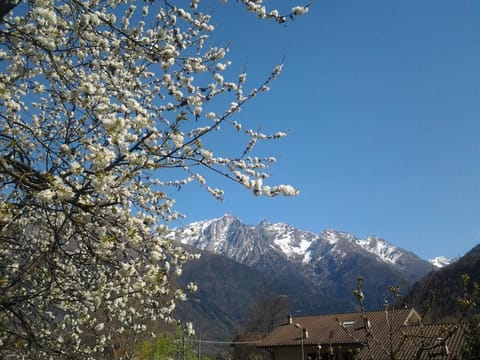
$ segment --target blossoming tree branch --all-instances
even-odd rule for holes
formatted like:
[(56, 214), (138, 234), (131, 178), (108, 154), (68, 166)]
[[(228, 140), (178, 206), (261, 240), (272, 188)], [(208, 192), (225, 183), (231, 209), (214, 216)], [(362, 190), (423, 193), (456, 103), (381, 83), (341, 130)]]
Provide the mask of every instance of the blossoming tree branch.
[[(157, 321), (175, 322), (172, 316), (176, 301), (184, 299), (186, 291), (196, 289), (195, 283), (184, 289), (176, 289), (172, 281), (192, 255), (165, 238), (168, 222), (178, 217), (170, 190), (196, 181), (216, 199), (222, 199), (223, 191), (213, 185), (218, 176), (225, 177), (252, 191), (256, 196), (296, 195), (298, 191), (290, 185), (267, 185), (269, 165), (276, 161), (273, 157), (261, 158), (254, 156), (257, 142), (282, 138), (286, 133), (263, 134), (245, 127), (235, 119), (242, 106), (267, 89), (281, 71), (281, 65), (274, 68), (257, 87), (247, 87), (245, 73), (228, 79), (227, 72), (232, 62), (226, 58), (229, 49), (212, 45), (213, 26), (211, 16), (202, 11), (200, 1), (58, 0), (31, 0), (21, 3), (10, 0), (1, 0), (0, 9), (0, 357), (65, 359), (132, 358), (132, 349), (119, 343), (126, 333), (132, 345), (148, 331), (148, 324)], [(243, 1), (238, 4), (258, 18), (283, 23), (292, 16), (307, 13), (308, 6), (295, 6), (282, 15), (281, 10), (268, 10), (261, 1)], [(245, 139), (245, 147), (238, 150), (238, 157), (222, 156), (222, 148), (213, 148), (210, 141), (229, 128)]]

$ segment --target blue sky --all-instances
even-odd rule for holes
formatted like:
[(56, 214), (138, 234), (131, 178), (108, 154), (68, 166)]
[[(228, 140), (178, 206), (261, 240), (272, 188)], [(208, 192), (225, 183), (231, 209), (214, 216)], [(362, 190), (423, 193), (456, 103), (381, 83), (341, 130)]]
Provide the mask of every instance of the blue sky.
[[(330, 0), (314, 2), (308, 15), (298, 18), (284, 26), (257, 21), (254, 15), (244, 13), (236, 1), (230, 1), (225, 7), (212, 2), (213, 15), (217, 30), (213, 36), (220, 46), (231, 41), (229, 57), (240, 72), (246, 65), (249, 85), (257, 86), (285, 56), (283, 72), (270, 91), (243, 108), (237, 119), (253, 127), (268, 131), (288, 131), (289, 137), (261, 147), (260, 151), (277, 156), (280, 160), (272, 169), (271, 183), (291, 183), (302, 191), (297, 198), (256, 198), (247, 191), (218, 177), (210, 177), (211, 185), (226, 187), (225, 202), (217, 202), (194, 185), (175, 193), (178, 208), (189, 216), (175, 226), (217, 217), (229, 212), (249, 224), (256, 224), (264, 219), (274, 222), (285, 222), (301, 229), (316, 232), (331, 228), (352, 233), (359, 238), (374, 234), (425, 259), (440, 255), (454, 257), (462, 255), (480, 241), (480, 1), (413, 0), (395, 1)], [(219, 149), (230, 147), (233, 140), (226, 137), (218, 140)]]

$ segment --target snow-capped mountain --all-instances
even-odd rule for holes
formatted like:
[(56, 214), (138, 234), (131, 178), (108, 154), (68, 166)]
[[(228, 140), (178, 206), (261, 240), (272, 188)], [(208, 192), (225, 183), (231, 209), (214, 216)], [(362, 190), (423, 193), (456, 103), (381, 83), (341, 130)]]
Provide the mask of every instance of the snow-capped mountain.
[[(229, 340), (251, 315), (252, 304), (269, 299), (287, 299), (290, 314), (307, 315), (358, 310), (358, 303), (352, 294), (357, 285), (357, 277), (362, 276), (366, 307), (370, 310), (382, 309), (386, 298), (392, 304), (387, 288), (391, 285), (401, 285), (402, 303), (419, 308), (430, 296), (431, 289), (439, 289), (444, 292), (454, 289), (452, 279), (460, 278), (460, 274), (469, 273), (478, 281), (478, 262), (480, 245), (467, 256), (461, 267), (462, 259), (456, 260), (457, 264), (436, 272), (434, 265), (377, 237), (372, 236), (360, 239), (348, 233), (328, 229), (318, 234), (300, 230), (286, 224), (272, 224), (265, 220), (254, 226), (245, 224), (230, 214), (217, 219), (194, 223), (170, 233), (176, 240), (204, 250), (199, 260), (186, 262), (179, 280), (182, 287), (193, 281), (197, 283), (199, 290), (189, 296), (190, 301), (181, 302), (177, 308), (179, 319), (193, 321), (197, 328), (206, 328), (221, 340)], [(445, 259), (437, 259), (436, 265), (445, 263)], [(448, 312), (441, 309), (440, 314), (444, 315)], [(408, 279), (407, 284), (403, 284), (403, 279)], [(450, 294), (442, 297), (451, 298)]]
[[(308, 264), (314, 264), (326, 256), (333, 258), (340, 262), (349, 253), (359, 252), (372, 255), (377, 261), (400, 267), (408, 265), (413, 259), (425, 263), (415, 255), (397, 247), (376, 236), (370, 236), (364, 239), (358, 239), (350, 233), (333, 230), (325, 230), (319, 234), (297, 229), (287, 224), (281, 223), (272, 224), (265, 220), (256, 226), (243, 224), (239, 219), (227, 213), (222, 218), (193, 223), (182, 229), (176, 229), (172, 236), (182, 243), (229, 257), (239, 262), (251, 265), (255, 263), (261, 255), (273, 250), (293, 261)], [(433, 265), (444, 263), (449, 260), (445, 258), (436, 258), (436, 262), (432, 262)]]
[(440, 256), (429, 260), (430, 263), (437, 268), (442, 268), (454, 262), (455, 261), (451, 259), (446, 257)]
[(351, 234), (334, 230), (326, 230), (318, 234), (297, 229), (290, 225), (282, 223), (271, 224), (266, 220), (255, 226), (245, 224), (233, 216), (228, 214), (216, 219), (193, 223), (181, 229), (177, 229), (170, 234), (177, 241), (204, 250), (219, 254), (256, 269), (274, 275), (276, 280), (286, 283), (295, 283), (300, 289), (308, 288), (311, 293), (329, 297), (346, 296), (355, 288), (357, 277), (363, 276), (365, 289), (374, 297), (372, 304), (381, 303), (387, 286), (400, 284), (404, 279), (408, 280), (410, 285), (426, 273), (434, 269), (433, 265), (413, 254), (390, 244), (381, 238), (370, 236), (364, 239), (358, 239)]

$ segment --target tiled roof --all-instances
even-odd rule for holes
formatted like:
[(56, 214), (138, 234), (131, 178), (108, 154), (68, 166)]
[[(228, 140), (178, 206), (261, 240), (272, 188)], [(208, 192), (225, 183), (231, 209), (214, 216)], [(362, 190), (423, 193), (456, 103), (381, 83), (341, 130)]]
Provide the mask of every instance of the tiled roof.
[[(260, 347), (295, 346), (301, 344), (301, 329), (294, 326), (297, 324), (308, 330), (308, 338), (304, 338), (304, 344), (353, 344), (361, 342), (365, 339), (364, 321), (369, 321), (372, 331), (382, 333), (387, 332), (388, 327), (386, 319), (386, 314), (383, 310), (375, 312), (366, 312), (363, 318), (361, 313), (351, 313), (333, 314), (314, 316), (294, 317), (291, 324), (286, 324), (277, 328), (268, 335), (257, 345)], [(392, 324), (393, 328), (399, 328), (409, 320), (418, 320), (420, 316), (412, 309), (402, 309), (387, 312), (389, 317), (388, 321)], [(338, 324), (344, 324), (343, 328)]]
[[(417, 359), (422, 360), (439, 359), (446, 360), (461, 359), (461, 355), (463, 343), (463, 337), (466, 325), (464, 324), (428, 324), (426, 325), (406, 326), (394, 334), (392, 342), (386, 341), (382, 345), (371, 342), (371, 357), (368, 349), (363, 348), (359, 356), (359, 360), (374, 359), (380, 360), (385, 359), (389, 359), (388, 352), (392, 350), (396, 354), (395, 358), (400, 360)], [(385, 345), (389, 347), (390, 343), (392, 344), (391, 348), (385, 349)]]
[[(344, 345), (360, 345), (362, 349), (358, 356), (359, 360), (373, 359), (378, 360), (389, 360), (392, 350), (395, 354), (395, 358), (399, 360), (408, 360), (413, 359), (424, 360), (437, 359), (448, 360), (461, 359), (461, 351), (463, 343), (464, 324), (421, 324), (420, 317), (413, 308), (397, 310), (369, 312), (363, 313), (349, 313), (299, 317), (294, 317), (290, 323), (278, 327), (264, 338), (261, 342), (257, 343), (257, 347), (270, 349), (293, 346), (300, 346), (302, 338), (302, 329), (294, 325), (298, 324), (308, 330), (308, 337), (303, 339), (305, 345)], [(370, 332), (365, 331), (368, 325)], [(369, 342), (365, 341), (368, 336)], [(368, 342), (369, 346), (365, 346)]]

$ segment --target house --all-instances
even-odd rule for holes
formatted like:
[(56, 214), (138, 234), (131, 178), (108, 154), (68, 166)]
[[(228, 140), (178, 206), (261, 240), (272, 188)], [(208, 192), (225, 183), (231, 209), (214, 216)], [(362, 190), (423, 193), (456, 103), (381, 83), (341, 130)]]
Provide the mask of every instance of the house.
[(276, 328), (261, 341), (257, 344), (257, 348), (269, 351), (272, 360), (393, 360), (422, 360), (427, 359), (448, 360), (461, 359), (461, 347), (463, 343), (463, 337), (464, 325), (454, 324), (423, 324), (420, 315), (413, 309), (400, 309), (396, 310), (335, 314), (313, 316), (289, 317), (286, 323)]

